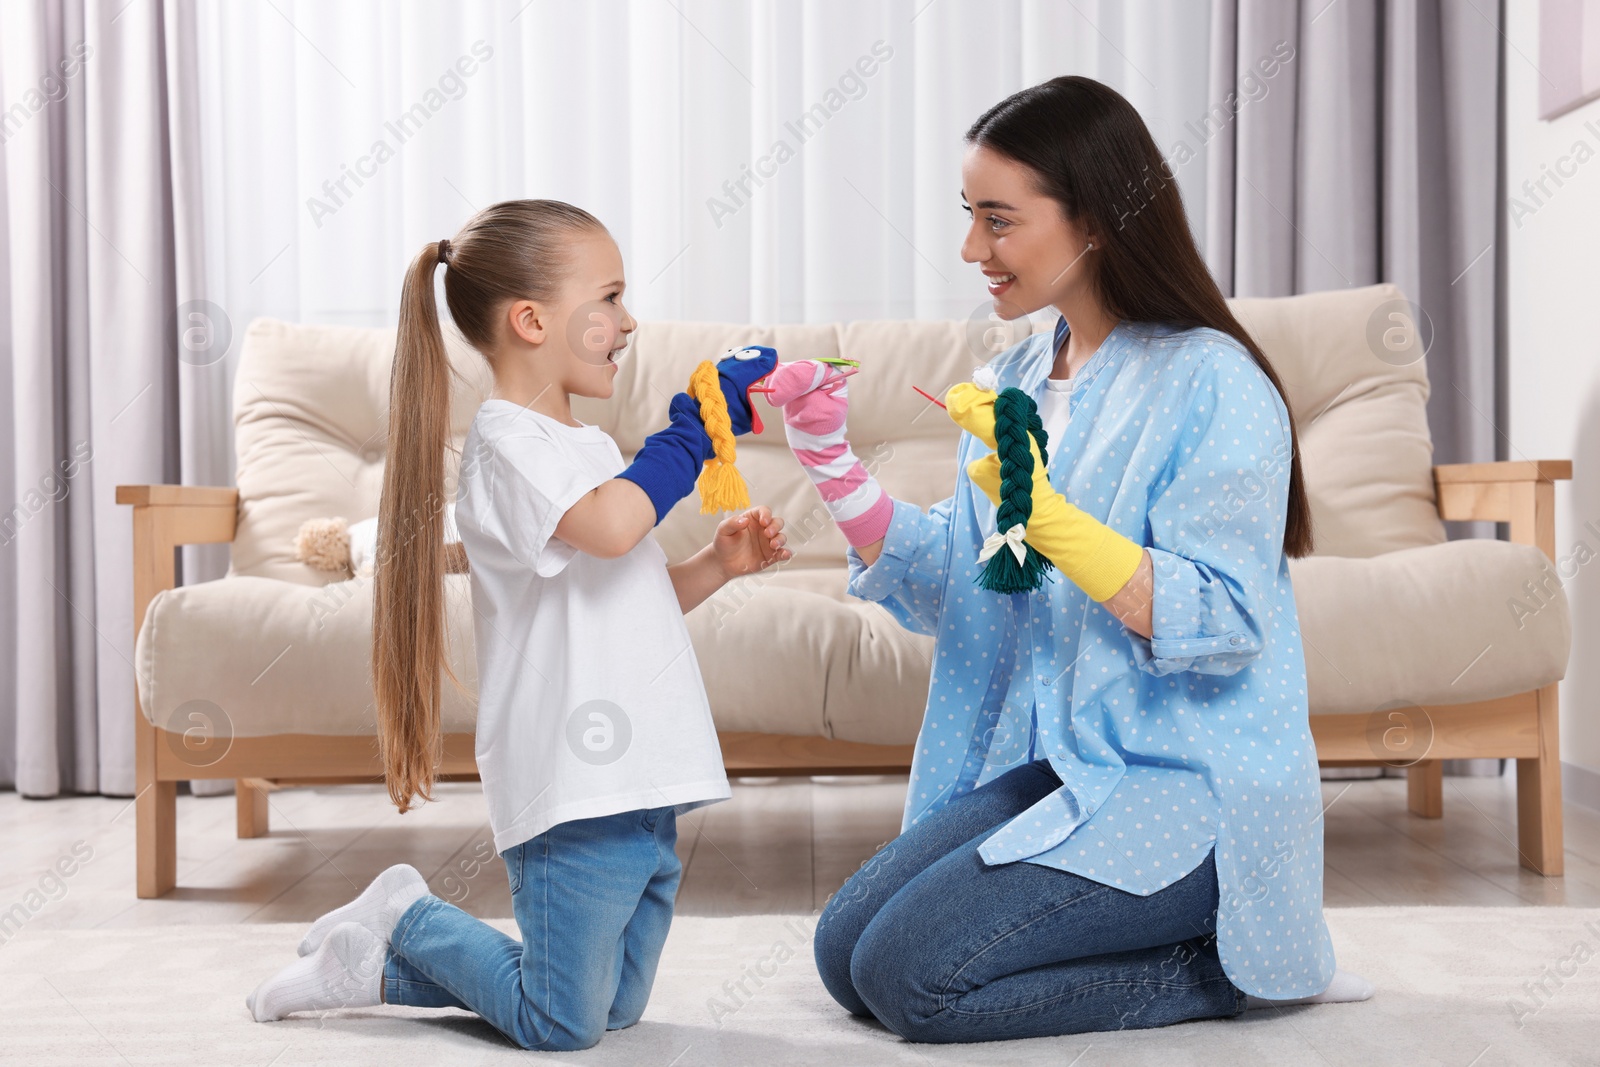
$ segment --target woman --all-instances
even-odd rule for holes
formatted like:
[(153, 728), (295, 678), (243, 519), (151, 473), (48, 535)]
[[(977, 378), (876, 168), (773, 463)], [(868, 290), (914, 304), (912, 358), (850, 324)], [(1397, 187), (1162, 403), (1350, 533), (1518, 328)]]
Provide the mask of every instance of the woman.
[[(1029, 1037), (1227, 1017), (1266, 1003), (1366, 999), (1372, 988), (1357, 976), (1338, 973), (1321, 909), (1322, 831), (1318, 767), (1308, 724), (1305, 666), (1287, 560), (1313, 550), (1296, 434), (1277, 374), (1228, 308), (1193, 243), (1177, 188), (1141, 118), (1119, 94), (1093, 80), (1065, 76), (1015, 94), (989, 110), (968, 130), (962, 196), (973, 221), (961, 253), (988, 276), (996, 312), (1010, 320), (1053, 305), (1062, 321), (994, 358), (992, 391), (1015, 387), (1039, 401), (1049, 449), (1034, 495), (1065, 496), (1036, 507), (1026, 536), (1062, 573), (1035, 591), (1000, 595), (975, 585), (986, 541), (995, 547), (998, 486), (992, 392), (962, 385), (950, 391), (950, 415), (963, 425), (955, 495), (928, 511), (893, 500), (878, 541), (851, 540), (849, 592), (882, 605), (906, 628), (936, 637), (929, 704), (916, 746), (902, 832), (831, 897), (815, 930), (815, 956), (824, 985), (839, 1003), (911, 1040), (945, 1042)], [(850, 515), (882, 490), (859, 475)]]

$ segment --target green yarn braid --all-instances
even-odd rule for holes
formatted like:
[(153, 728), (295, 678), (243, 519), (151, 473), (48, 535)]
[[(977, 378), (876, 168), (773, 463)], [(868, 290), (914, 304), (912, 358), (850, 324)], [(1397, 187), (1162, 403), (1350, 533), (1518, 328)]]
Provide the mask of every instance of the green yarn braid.
[[(1032, 398), (1020, 389), (1009, 387), (997, 394), (995, 405), (997, 451), (1001, 461), (1001, 499), (997, 511), (997, 529), (1002, 533), (1018, 523), (1026, 525), (1031, 517), (1034, 470), (1029, 433), (1037, 443), (1041, 459), (1048, 464), (1048, 437)], [(1025, 558), (1020, 564), (1009, 548), (1003, 548), (988, 559), (977, 581), (983, 589), (1006, 594), (1031, 591), (1042, 585), (1047, 572), (1054, 569), (1052, 562), (1031, 545), (1025, 543)]]

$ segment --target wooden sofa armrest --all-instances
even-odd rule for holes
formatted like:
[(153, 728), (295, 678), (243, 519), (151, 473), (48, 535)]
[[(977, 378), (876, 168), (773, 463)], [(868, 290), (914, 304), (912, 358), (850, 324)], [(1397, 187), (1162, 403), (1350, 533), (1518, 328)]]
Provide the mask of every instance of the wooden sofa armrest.
[[(239, 490), (235, 487), (223, 487), (156, 484), (152, 485), (120, 485), (116, 487), (116, 503), (138, 506), (190, 506), (236, 508)], [(205, 537), (188, 543), (214, 543), (217, 538)]]
[(231, 542), (235, 536), (239, 493), (236, 487), (168, 485), (117, 485), (115, 502), (133, 506), (134, 627), (136, 636), (150, 602), (157, 593), (175, 587), (175, 549), (180, 545)]
[(1571, 460), (1535, 460), (1464, 464), (1437, 465), (1433, 468), (1438, 510), (1441, 520), (1509, 522), (1511, 542), (1538, 546), (1553, 563), (1555, 556), (1554, 480), (1571, 480), (1572, 466)]
[[(238, 488), (159, 485), (117, 485), (115, 502), (133, 507), (133, 634), (136, 641), (149, 605), (157, 594), (175, 587), (176, 573), (175, 551), (179, 545), (232, 542), (237, 530)], [(157, 764), (162, 732), (144, 717), (135, 685), (134, 720), (136, 779), (136, 885), (139, 898), (157, 898), (174, 887), (176, 880), (176, 778), (162, 779)], [(244, 798), (254, 804), (254, 792)]]

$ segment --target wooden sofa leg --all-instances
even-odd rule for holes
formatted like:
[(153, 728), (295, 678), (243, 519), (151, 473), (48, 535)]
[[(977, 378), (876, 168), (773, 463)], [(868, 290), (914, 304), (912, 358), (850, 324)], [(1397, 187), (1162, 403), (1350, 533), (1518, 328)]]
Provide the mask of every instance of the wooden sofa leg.
[(1518, 818), (1518, 845), (1521, 865), (1547, 876), (1561, 876), (1564, 872), (1564, 852), (1561, 769), (1557, 728), (1557, 684), (1553, 683), (1539, 689), (1540, 756), (1536, 758), (1518, 758), (1517, 764)]
[(1517, 759), (1518, 791), (1518, 844), (1522, 866), (1548, 876), (1561, 876), (1564, 872), (1564, 855), (1561, 798), (1561, 778), (1559, 764), (1537, 759)]
[(138, 898), (154, 898), (162, 896), (173, 889), (176, 883), (176, 781), (153, 781), (146, 785), (136, 797), (136, 889)]
[(270, 784), (262, 779), (240, 778), (236, 782), (237, 838), (244, 839), (266, 836), (269, 831), (269, 800)]
[(1413, 815), (1426, 818), (1442, 818), (1442, 760), (1423, 760), (1410, 765), (1406, 770), (1407, 778), (1408, 808)]

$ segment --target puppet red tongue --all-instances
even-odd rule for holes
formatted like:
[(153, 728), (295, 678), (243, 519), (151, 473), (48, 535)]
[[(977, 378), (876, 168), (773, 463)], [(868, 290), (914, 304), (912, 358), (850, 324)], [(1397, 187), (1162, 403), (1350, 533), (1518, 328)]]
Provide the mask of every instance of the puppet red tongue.
[(769, 375), (755, 381), (748, 386), (746, 392), (746, 401), (747, 407), (751, 413), (752, 427), (752, 433), (761, 434), (764, 428), (761, 419), (750, 395), (753, 392), (770, 393), (770, 387), (761, 387), (761, 383), (771, 376)]

